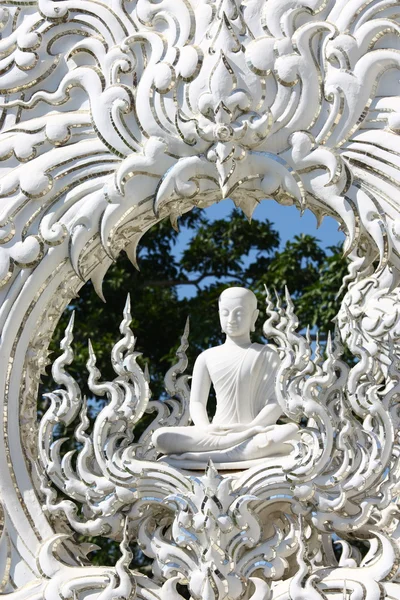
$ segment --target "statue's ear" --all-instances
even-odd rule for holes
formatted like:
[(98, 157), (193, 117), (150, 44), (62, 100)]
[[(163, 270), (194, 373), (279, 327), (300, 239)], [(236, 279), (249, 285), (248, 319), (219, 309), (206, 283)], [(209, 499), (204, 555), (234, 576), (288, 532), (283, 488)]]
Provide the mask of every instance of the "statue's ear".
[(260, 310), (256, 309), (253, 314), (251, 329), (251, 332), (254, 332), (255, 330), (255, 324), (259, 315), (259, 311)]

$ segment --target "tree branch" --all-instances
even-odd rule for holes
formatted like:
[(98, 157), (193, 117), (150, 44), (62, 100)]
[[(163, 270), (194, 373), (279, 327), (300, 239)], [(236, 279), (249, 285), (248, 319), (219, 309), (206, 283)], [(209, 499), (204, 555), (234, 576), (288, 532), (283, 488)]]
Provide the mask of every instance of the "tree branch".
[(225, 277), (229, 277), (238, 281), (242, 282), (243, 278), (235, 274), (231, 273), (220, 274), (212, 273), (203, 274), (196, 279), (191, 280), (187, 279), (167, 280), (147, 280), (138, 286), (141, 287), (160, 287), (164, 288), (173, 287), (181, 285), (192, 285), (198, 287), (205, 278), (212, 277), (218, 278)]

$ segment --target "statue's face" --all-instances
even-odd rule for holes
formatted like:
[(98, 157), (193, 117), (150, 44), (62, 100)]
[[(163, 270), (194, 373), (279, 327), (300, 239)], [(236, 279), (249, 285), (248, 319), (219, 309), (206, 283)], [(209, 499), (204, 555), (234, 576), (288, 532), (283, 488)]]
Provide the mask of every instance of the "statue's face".
[(254, 328), (255, 321), (258, 315), (258, 311), (254, 309), (253, 304), (244, 298), (237, 298), (221, 297), (219, 304), (219, 313), (222, 331), (230, 337), (239, 337), (250, 333)]

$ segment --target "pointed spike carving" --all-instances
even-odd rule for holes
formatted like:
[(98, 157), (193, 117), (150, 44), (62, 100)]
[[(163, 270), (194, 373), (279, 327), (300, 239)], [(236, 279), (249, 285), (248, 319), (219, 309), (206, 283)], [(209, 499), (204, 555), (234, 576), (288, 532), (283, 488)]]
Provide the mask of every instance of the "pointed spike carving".
[(282, 311), (282, 301), (280, 295), (274, 286), (274, 291), (276, 299), (276, 307), (279, 313), (280, 312)]
[(87, 398), (84, 394), (82, 401), (81, 408), (79, 416), (79, 422), (74, 434), (75, 438), (78, 442), (83, 443), (86, 441), (86, 435), (85, 433), (90, 423), (87, 412)]
[(286, 284), (285, 287), (285, 298), (287, 305), (293, 307), (293, 301), (292, 301), (290, 293), (288, 288)]
[(120, 324), (120, 328), (119, 328), (121, 335), (125, 335), (127, 345), (135, 344), (134, 343), (135, 339), (132, 331), (130, 325), (132, 321), (131, 308), (131, 300), (130, 293), (128, 293), (127, 296), (123, 311), (123, 318)]
[(266, 284), (264, 284), (265, 294), (266, 298), (267, 310), (272, 309), (273, 309), (273, 305), (271, 293), (270, 293), (269, 289)]
[(126, 302), (124, 308), (123, 314), (125, 319), (130, 321), (128, 322), (131, 322), (132, 319), (131, 314), (131, 300), (130, 293), (128, 293), (127, 296)]
[(97, 383), (101, 375), (99, 370), (96, 365), (97, 359), (90, 337), (88, 340), (88, 347), (89, 357), (86, 363), (86, 366), (89, 373), (88, 384), (90, 390), (94, 393), (98, 393), (97, 387)]
[(90, 361), (90, 366), (94, 366), (96, 363), (96, 357), (91, 340), (89, 337), (88, 342), (88, 347), (89, 357), (88, 364)]
[(111, 354), (111, 360), (114, 371), (117, 375), (126, 378), (128, 375), (124, 366), (124, 361), (129, 355), (133, 353), (136, 343), (136, 339), (130, 326), (132, 321), (131, 308), (131, 302), (130, 295), (128, 292), (123, 312), (123, 318), (120, 324), (120, 332), (123, 337), (114, 345)]
[(81, 401), (81, 392), (79, 386), (75, 380), (70, 374), (66, 372), (65, 367), (73, 363), (74, 356), (74, 352), (72, 347), (72, 343), (74, 338), (73, 334), (75, 318), (75, 311), (73, 311), (65, 331), (65, 335), (60, 344), (60, 348), (64, 351), (54, 362), (52, 368), (52, 377), (55, 382), (66, 387), (68, 395), (74, 403)]
[(94, 271), (91, 275), (91, 280), (95, 291), (101, 300), (106, 304), (106, 300), (103, 291), (103, 286), (104, 278), (113, 261), (108, 258), (104, 258), (101, 264), (97, 266)]
[(174, 229), (178, 234), (180, 230), (178, 220), (181, 216), (179, 213), (172, 212), (170, 216), (170, 222), (173, 229)]
[(132, 562), (133, 555), (130, 549), (129, 544), (130, 539), (129, 532), (129, 521), (127, 517), (124, 522), (122, 539), (119, 548), (120, 548), (121, 556), (117, 563), (121, 566), (129, 567), (131, 560)]
[(314, 362), (316, 366), (320, 365), (323, 360), (321, 349), (320, 339), (319, 330), (317, 330), (316, 333), (316, 342), (315, 353)]
[(139, 233), (141, 234), (136, 234), (132, 240), (129, 244), (125, 249), (125, 251), (130, 261), (133, 265), (137, 271), (140, 271), (140, 267), (138, 261), (137, 251), (138, 249), (139, 243), (143, 235), (143, 233)]
[(259, 200), (252, 198), (246, 198), (246, 199), (239, 201), (238, 206), (242, 211), (244, 214), (248, 222), (251, 223), (252, 221), (253, 214), (256, 208), (259, 204)]
[(74, 338), (73, 335), (75, 319), (75, 311), (72, 311), (69, 321), (65, 330), (65, 335), (60, 344), (60, 348), (63, 350), (70, 348)]
[(176, 395), (177, 391), (177, 376), (181, 374), (186, 370), (188, 361), (186, 351), (189, 345), (188, 339), (190, 326), (190, 321), (188, 316), (185, 323), (184, 331), (181, 337), (180, 344), (176, 352), (178, 362), (171, 367), (167, 372), (164, 379), (164, 385), (167, 392), (172, 396)]
[(331, 358), (333, 355), (332, 338), (331, 333), (329, 330), (327, 338), (326, 353), (329, 358)]
[(294, 308), (294, 304), (293, 302), (287, 286), (285, 286), (285, 299), (287, 306), (286, 312), (290, 319), (290, 321), (297, 324), (297, 319), (295, 315)]
[(150, 383), (150, 374), (149, 369), (148, 362), (145, 363), (144, 372), (144, 376), (147, 383)]
[(190, 317), (188, 316), (186, 320), (183, 334), (181, 340), (181, 345), (183, 346), (184, 342), (186, 345), (188, 342), (188, 338), (190, 330)]

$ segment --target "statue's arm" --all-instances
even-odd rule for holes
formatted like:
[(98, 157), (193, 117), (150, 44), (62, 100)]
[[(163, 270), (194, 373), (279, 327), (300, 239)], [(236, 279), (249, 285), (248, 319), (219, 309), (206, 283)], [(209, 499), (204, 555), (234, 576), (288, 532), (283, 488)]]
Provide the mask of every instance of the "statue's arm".
[(204, 354), (203, 352), (197, 359), (194, 366), (193, 372), (189, 406), (191, 419), (196, 426), (210, 426), (210, 422), (208, 417), (206, 408), (211, 385), (211, 381)]
[(249, 425), (250, 427), (269, 426), (274, 425), (282, 415), (283, 411), (276, 399), (274, 391), (275, 387), (275, 378), (280, 362), (278, 352), (268, 346), (264, 346), (262, 354), (262, 361), (258, 363), (264, 374), (264, 380), (266, 385), (270, 386), (266, 394), (268, 401), (252, 421)]
[(249, 427), (258, 426), (269, 426), (275, 424), (276, 422), (282, 414), (282, 410), (278, 403), (274, 402), (275, 403), (268, 404), (260, 411), (249, 425)]

